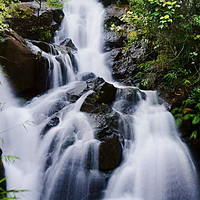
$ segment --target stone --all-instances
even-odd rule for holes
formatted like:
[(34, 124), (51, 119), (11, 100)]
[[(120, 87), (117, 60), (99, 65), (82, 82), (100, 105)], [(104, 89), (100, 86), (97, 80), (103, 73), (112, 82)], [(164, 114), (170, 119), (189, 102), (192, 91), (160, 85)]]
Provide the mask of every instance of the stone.
[(57, 55), (59, 54), (57, 49), (56, 48), (53, 44), (50, 44), (46, 42), (34, 40), (29, 40), (33, 45), (37, 46), (43, 51), (47, 53), (49, 53), (53, 55)]
[(119, 0), (121, 1), (115, 0), (99, 0), (99, 2), (100, 2), (106, 7), (112, 4), (118, 4), (116, 3), (120, 2), (120, 4), (128, 4), (128, 0)]
[(60, 45), (63, 46), (69, 47), (74, 50), (77, 51), (78, 50), (76, 46), (74, 44), (70, 38), (66, 38), (63, 42), (62, 41)]
[(10, 78), (17, 92), (22, 91), (24, 91), (31, 88), (34, 90), (35, 71), (36, 55), (33, 54), (30, 49), (26, 46), (24, 41), (17, 35), (12, 33), (14, 32), (10, 29), (6, 31), (6, 37), (4, 41), (0, 46), (0, 64), (3, 65), (6, 72)]
[(42, 132), (42, 136), (43, 136), (52, 128), (58, 125), (60, 121), (60, 120), (57, 116), (53, 116), (50, 120), (46, 125), (43, 131)]
[[(3, 153), (1, 149), (0, 150), (0, 179), (1, 181), (4, 177), (5, 179), (5, 171), (2, 160), (2, 153)], [(0, 188), (3, 188), (1, 189), (6, 190), (6, 181), (4, 181), (0, 183)], [(0, 198), (1, 198), (5, 197), (3, 195), (2, 197), (0, 193)]]
[(144, 57), (145, 49), (137, 47), (132, 47), (134, 48), (129, 49), (125, 52), (123, 52), (123, 48), (118, 48), (114, 49), (109, 52), (106, 53), (106, 63), (107, 65), (110, 69), (112, 73), (114, 79), (124, 84), (125, 85), (136, 85), (137, 81), (138, 81), (136, 77), (135, 79), (135, 76), (139, 69), (138, 70), (138, 65)]
[(115, 99), (117, 89), (111, 84), (110, 84), (106, 82), (102, 79), (101, 78), (97, 78), (93, 80), (87, 82), (89, 88), (95, 91), (92, 94), (88, 95), (83, 104), (82, 103), (81, 111), (88, 112), (96, 113), (101, 111), (102, 112), (105, 110), (109, 109), (109, 107)]
[(104, 52), (106, 52), (116, 48), (124, 47), (125, 46), (126, 36), (121, 34), (116, 33), (110, 29), (111, 25), (114, 24), (117, 26), (123, 26), (124, 23), (121, 20), (122, 15), (126, 13), (126, 10), (122, 7), (120, 7), (114, 4), (109, 6), (105, 9), (104, 26), (104, 35), (103, 33), (104, 39)]
[(86, 72), (78, 74), (77, 78), (78, 76), (78, 80), (83, 81), (88, 81), (88, 80), (96, 78), (96, 75), (92, 72)]
[(122, 147), (119, 141), (118, 136), (114, 135), (112, 135), (109, 137), (104, 141), (100, 144), (99, 155), (99, 170), (104, 172), (112, 170), (119, 166), (120, 162), (121, 164), (122, 156)]
[(23, 18), (18, 17), (14, 16), (9, 19), (8, 22), (11, 28), (24, 38), (28, 38), (34, 40), (38, 40), (48, 42), (52, 41), (55, 31), (60, 27), (64, 14), (62, 10), (56, 10), (46, 6), (44, 5), (46, 4), (42, 3), (42, 7), (39, 12), (39, 4), (35, 2), (28, 2), (24, 3), (18, 5), (24, 8), (24, 6), (28, 7), (31, 11), (32, 13), (29, 17)]

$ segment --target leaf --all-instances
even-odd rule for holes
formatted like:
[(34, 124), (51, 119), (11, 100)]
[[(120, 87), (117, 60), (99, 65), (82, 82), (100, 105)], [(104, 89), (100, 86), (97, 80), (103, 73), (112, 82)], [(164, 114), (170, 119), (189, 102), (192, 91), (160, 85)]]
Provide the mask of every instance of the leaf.
[(180, 125), (181, 125), (183, 120), (181, 119), (183, 118), (177, 118), (176, 121), (177, 126), (180, 127)]
[(192, 124), (196, 125), (197, 124), (200, 122), (200, 118), (197, 114), (193, 119), (192, 122)]
[(154, 16), (158, 16), (159, 14), (159, 12), (154, 12), (153, 14)]
[(193, 131), (190, 137), (190, 139), (196, 139), (197, 137), (197, 131)]
[(200, 103), (199, 103), (194, 107), (200, 109)]
[(8, 75), (2, 72), (0, 72), (1, 74), (8, 77)]
[(182, 111), (183, 114), (186, 114), (188, 112), (195, 112), (190, 108), (184, 108)]
[(188, 120), (194, 117), (194, 114), (186, 114), (183, 118), (184, 120)]
[(19, 160), (19, 157), (14, 156), (10, 155), (4, 155), (4, 160), (8, 163), (14, 162), (15, 160)]
[(0, 183), (4, 182), (7, 178), (5, 177), (1, 179), (0, 182)]

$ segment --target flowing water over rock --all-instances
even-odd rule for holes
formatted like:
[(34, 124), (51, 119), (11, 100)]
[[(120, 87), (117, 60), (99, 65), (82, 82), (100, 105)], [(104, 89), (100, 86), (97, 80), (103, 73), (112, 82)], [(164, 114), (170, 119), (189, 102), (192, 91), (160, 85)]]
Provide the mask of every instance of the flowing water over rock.
[(159, 105), (155, 91), (146, 91), (147, 99), (141, 101), (135, 113), (130, 118), (130, 124), (132, 124), (133, 135), (134, 139), (125, 142), (124, 155), (124, 160), (122, 164), (114, 173), (109, 182), (105, 197), (106, 200), (162, 200), (190, 200), (197, 199), (198, 182), (197, 182), (195, 169), (187, 148), (182, 142), (180, 138), (172, 115), (165, 109), (163, 105)]
[[(24, 189), (29, 191), (18, 194), (21, 200), (129, 200), (198, 200), (198, 186), (195, 168), (187, 148), (180, 139), (173, 117), (163, 106), (158, 104), (156, 93), (152, 91), (140, 91), (136, 88), (128, 87), (121, 87), (117, 88), (100, 78), (94, 78), (98, 76), (102, 77), (107, 81), (112, 82), (111, 74), (104, 64), (104, 56), (101, 52), (102, 47), (101, 38), (103, 15), (104, 10), (101, 4), (94, 0), (72, 0), (65, 3), (64, 11), (65, 15), (61, 28), (56, 33), (53, 46), (58, 51), (42, 52), (51, 64), (50, 74), (47, 79), (51, 89), (46, 94), (36, 97), (24, 105), (14, 97), (5, 77), (1, 74), (0, 97), (1, 106), (0, 119), (1, 124), (0, 129), (1, 138), (5, 141), (0, 145), (4, 156), (11, 155), (21, 158), (11, 163), (4, 162), (6, 171), (8, 189)], [(77, 62), (77, 67), (75, 71), (72, 58), (61, 50), (68, 40), (69, 37), (78, 49), (74, 54), (74, 58)], [(37, 53), (42, 50), (30, 44)], [(112, 161), (112, 165), (105, 164)], [(57, 62), (59, 57), (62, 62)], [(112, 172), (119, 164), (121, 165)]]

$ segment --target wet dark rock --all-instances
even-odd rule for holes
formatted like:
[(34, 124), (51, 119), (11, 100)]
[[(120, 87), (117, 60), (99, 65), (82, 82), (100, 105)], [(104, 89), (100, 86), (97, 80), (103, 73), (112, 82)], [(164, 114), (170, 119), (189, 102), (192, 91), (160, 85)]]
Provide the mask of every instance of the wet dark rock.
[[(118, 126), (119, 116), (116, 112), (114, 112), (111, 106), (115, 99), (117, 89), (113, 85), (106, 82), (101, 78), (97, 78), (92, 80), (87, 81), (88, 90), (93, 90), (94, 92), (88, 95), (81, 107), (81, 111), (84, 111), (95, 125), (95, 138), (101, 141), (100, 147), (99, 158), (99, 166), (101, 171), (107, 171), (112, 170), (118, 166), (121, 161), (122, 148), (119, 137), (122, 139), (118, 130)], [(107, 163), (110, 158), (111, 162)]]
[(64, 14), (62, 10), (56, 10), (48, 8), (43, 4), (42, 5), (42, 9), (41, 7), (40, 12), (38, 12), (39, 6), (40, 5), (35, 2), (28, 2), (24, 3), (18, 5), (26, 8), (29, 8), (32, 13), (29, 17), (23, 18), (18, 17), (14, 16), (9, 19), (8, 22), (11, 28), (14, 30), (24, 38), (28, 38), (34, 40), (38, 40), (48, 42), (50, 42), (52, 39), (56, 30), (60, 27), (61, 22), (64, 16)]
[(137, 72), (139, 71), (138, 66), (144, 58), (145, 51), (146, 53), (145, 47), (140, 44), (135, 44), (129, 49), (125, 51), (124, 47), (126, 46), (126, 43), (128, 39), (128, 32), (125, 31), (123, 34), (118, 34), (111, 30), (111, 25), (114, 24), (117, 26), (121, 26), (122, 29), (126, 30), (126, 24), (121, 20), (122, 16), (126, 13), (126, 7), (122, 6), (119, 6), (115, 4), (112, 4), (105, 9), (104, 28), (104, 52), (106, 52), (106, 63), (107, 65), (110, 69), (115, 80), (124, 84), (125, 85), (133, 85), (133, 86), (140, 81), (136, 76)]
[(68, 53), (72, 63), (73, 69), (73, 70), (75, 74), (78, 73), (78, 63), (75, 56), (75, 52), (74, 54), (72, 51), (68, 51), (70, 52)]
[(42, 56), (43, 55), (39, 52), (36, 54), (32, 51), (26, 41), (21, 38), (17, 33), (10, 29), (6, 29), (5, 32), (5, 37), (0, 46), (0, 64), (4, 66), (5, 73), (8, 75), (11, 82), (18, 96), (24, 97), (28, 99), (33, 97), (46, 91), (46, 84), (49, 66), (48, 60)]
[(78, 50), (76, 46), (74, 44), (70, 38), (67, 38), (59, 45), (69, 47), (74, 50), (77, 51)]
[(54, 45), (51, 44), (46, 42), (38, 41), (34, 40), (30, 40), (30, 42), (34, 45), (38, 47), (43, 51), (47, 53), (51, 53), (53, 55), (58, 55), (58, 51), (57, 50), (54, 46)]
[(106, 140), (101, 143), (99, 153), (99, 169), (102, 171), (107, 171), (112, 170), (119, 166), (120, 163), (122, 158), (122, 147), (119, 141), (118, 136), (114, 135), (109, 136)]
[(83, 72), (85, 73), (78, 74), (78, 79), (81, 81), (88, 81), (88, 80), (96, 78), (96, 75), (92, 72)]
[(135, 76), (139, 69), (137, 67), (143, 58), (144, 57), (145, 49), (140, 47), (132, 47), (132, 48), (128, 50), (125, 52), (123, 52), (123, 48), (118, 48), (106, 53), (106, 62), (107, 66), (111, 69), (112, 73), (114, 79), (126, 85), (134, 85), (137, 81), (137, 79), (135, 79)]
[(53, 16), (53, 20), (58, 24), (56, 25), (61, 25), (62, 19), (64, 18), (64, 14), (62, 10), (60, 9), (55, 9), (57, 10), (52, 10)]
[(94, 93), (90, 94), (85, 100), (81, 108), (81, 111), (87, 112), (98, 113), (99, 111), (104, 112), (110, 108), (110, 106), (115, 99), (117, 89), (111, 84), (110, 84), (106, 82), (102, 79), (101, 78), (97, 78), (97, 79), (90, 81), (87, 82), (88, 88), (94, 90)]
[(77, 100), (87, 91), (88, 91), (87, 85), (86, 82), (78, 82), (74, 85), (73, 89), (68, 90), (66, 94), (67, 98), (67, 100), (71, 102), (72, 103), (73, 103)]
[(6, 72), (12, 81), (15, 88), (17, 92), (31, 88), (34, 90), (35, 69), (36, 57), (26, 45), (24, 40), (18, 35), (10, 29), (6, 30), (6, 37), (3, 43), (1, 43), (0, 48), (0, 64), (3, 65)]
[[(119, 1), (117, 0), (99, 0), (99, 2), (101, 2), (105, 7), (110, 5), (113, 4), (117, 4)], [(120, 5), (121, 4), (128, 4), (128, 0), (120, 0)]]
[(137, 88), (124, 88), (122, 89), (118, 89), (117, 96), (115, 103), (113, 106), (115, 109), (124, 114), (133, 114), (135, 112), (137, 104), (139, 103), (140, 99), (146, 99), (146, 94), (143, 92), (139, 91), (139, 89)]
[[(1, 149), (0, 150), (0, 179), (1, 181), (4, 177), (5, 179), (5, 171), (2, 160), (2, 153), (3, 153)], [(0, 187), (5, 190), (6, 190), (6, 181), (4, 181), (0, 183)], [(0, 198), (1, 198), (5, 197), (3, 195), (2, 197), (0, 193)]]
[(43, 131), (42, 132), (42, 136), (46, 134), (51, 128), (57, 126), (59, 124), (60, 120), (57, 116), (53, 116), (50, 120), (46, 125)]
[(125, 46), (125, 41), (126, 37), (123, 37), (123, 36), (112, 31), (109, 31), (105, 30), (104, 33), (104, 52), (107, 52), (112, 50), (113, 49), (123, 47)]
[(184, 137), (184, 142), (186, 142), (189, 148), (191, 154), (194, 160), (194, 163), (196, 167), (198, 172), (199, 179), (200, 181), (200, 158), (199, 160), (200, 154), (200, 138), (192, 139), (189, 138), (191, 137)]
[(116, 48), (124, 47), (125, 45), (126, 40), (126, 36), (121, 34), (116, 33), (110, 29), (111, 25), (113, 24), (117, 26), (123, 26), (124, 23), (120, 19), (125, 12), (126, 12), (124, 8), (114, 5), (110, 5), (112, 6), (108, 6), (105, 10), (104, 27), (104, 52), (106, 52)]

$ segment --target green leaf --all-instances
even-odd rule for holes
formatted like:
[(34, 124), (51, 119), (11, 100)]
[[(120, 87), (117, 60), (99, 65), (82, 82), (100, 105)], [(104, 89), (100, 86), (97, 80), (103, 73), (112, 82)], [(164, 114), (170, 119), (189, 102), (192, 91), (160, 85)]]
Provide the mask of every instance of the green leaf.
[(182, 123), (183, 119), (182, 121), (182, 118), (177, 118), (176, 121), (177, 126), (180, 127)]
[(154, 12), (153, 14), (154, 16), (158, 16), (159, 14), (159, 12)]
[(196, 139), (197, 137), (197, 131), (193, 131), (190, 137), (190, 139)]
[(199, 103), (194, 107), (200, 109), (200, 103)]
[(188, 120), (194, 117), (194, 114), (187, 114), (185, 115), (184, 115), (183, 119), (186, 120)]
[(192, 124), (196, 125), (197, 124), (200, 122), (200, 118), (197, 114), (193, 119), (192, 122)]
[(15, 156), (9, 155), (5, 155), (3, 156), (5, 161), (8, 163), (14, 162), (14, 161), (19, 159), (20, 158)]
[(7, 178), (5, 177), (1, 179), (0, 182), (0, 183), (4, 182)]

